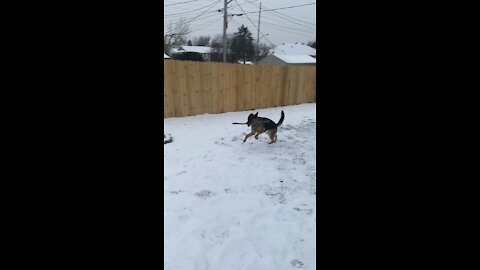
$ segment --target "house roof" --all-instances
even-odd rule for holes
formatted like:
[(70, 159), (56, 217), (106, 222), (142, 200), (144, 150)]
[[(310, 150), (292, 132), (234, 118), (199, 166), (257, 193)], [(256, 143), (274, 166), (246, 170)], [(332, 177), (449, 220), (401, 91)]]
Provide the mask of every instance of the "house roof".
[(170, 57), (166, 54), (164, 52), (164, 59), (169, 59)]
[(284, 43), (284, 44), (276, 46), (276, 47), (270, 50), (270, 54), (278, 55), (281, 54), (302, 55), (316, 55), (316, 49), (313, 48), (309, 46), (299, 43)]
[(178, 51), (179, 52), (183, 51), (184, 52), (195, 52), (204, 54), (205, 53), (210, 53), (212, 48), (211, 47), (203, 46), (181, 46)]
[(276, 57), (287, 63), (292, 64), (316, 64), (316, 59), (308, 55), (298, 55), (280, 54), (276, 54), (278, 55), (273, 55)]

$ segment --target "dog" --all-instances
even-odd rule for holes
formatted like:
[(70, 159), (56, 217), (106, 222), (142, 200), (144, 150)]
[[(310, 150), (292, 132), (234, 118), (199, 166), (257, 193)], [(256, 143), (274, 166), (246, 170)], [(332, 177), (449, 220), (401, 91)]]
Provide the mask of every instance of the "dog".
[(271, 120), (267, 118), (258, 117), (258, 111), (255, 115), (251, 113), (248, 117), (247, 126), (251, 126), (251, 133), (247, 134), (243, 142), (244, 142), (250, 137), (254, 135), (257, 140), (259, 135), (265, 132), (267, 133), (270, 139), (269, 144), (276, 142), (277, 138), (277, 128), (282, 124), (285, 117), (283, 110), (281, 112), (281, 117), (278, 123), (275, 123)]

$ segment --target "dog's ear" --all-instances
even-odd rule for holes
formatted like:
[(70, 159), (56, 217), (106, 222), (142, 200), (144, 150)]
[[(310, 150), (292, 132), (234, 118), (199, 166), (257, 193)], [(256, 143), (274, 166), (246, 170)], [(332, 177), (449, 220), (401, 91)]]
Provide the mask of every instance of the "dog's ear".
[(257, 116), (258, 116), (258, 112), (254, 115)]

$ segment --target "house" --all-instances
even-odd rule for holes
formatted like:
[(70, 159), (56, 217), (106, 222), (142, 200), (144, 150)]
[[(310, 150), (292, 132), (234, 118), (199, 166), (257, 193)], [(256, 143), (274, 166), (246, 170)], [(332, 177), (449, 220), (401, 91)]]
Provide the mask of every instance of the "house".
[(173, 52), (171, 53), (182, 53), (193, 52), (201, 54), (204, 61), (210, 61), (210, 57), (212, 49), (211, 47), (205, 46), (181, 46), (178, 48), (170, 50)]
[(269, 51), (269, 54), (277, 55), (281, 54), (296, 55), (308, 55), (313, 57), (316, 58), (316, 49), (301, 43), (284, 43), (281, 45), (279, 45)]
[(261, 65), (278, 65), (282, 66), (291, 65), (311, 65), (315, 66), (316, 64), (316, 59), (309, 55), (297, 55), (281, 54), (275, 55), (269, 55), (262, 59), (256, 64)]
[(166, 54), (164, 52), (164, 61), (166, 59), (170, 59), (170, 57)]

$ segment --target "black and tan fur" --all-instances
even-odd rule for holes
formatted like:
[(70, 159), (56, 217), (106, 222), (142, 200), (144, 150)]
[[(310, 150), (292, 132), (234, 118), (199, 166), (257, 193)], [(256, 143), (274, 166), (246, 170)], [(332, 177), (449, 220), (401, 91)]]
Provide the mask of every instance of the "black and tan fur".
[(245, 136), (244, 142), (251, 136), (255, 135), (255, 139), (258, 139), (258, 136), (263, 133), (266, 132), (271, 140), (269, 144), (276, 142), (277, 138), (277, 129), (283, 122), (285, 116), (283, 110), (281, 112), (281, 117), (278, 123), (275, 123), (271, 120), (267, 118), (258, 117), (258, 112), (255, 114), (250, 114), (248, 117), (247, 125), (251, 127), (251, 132)]

